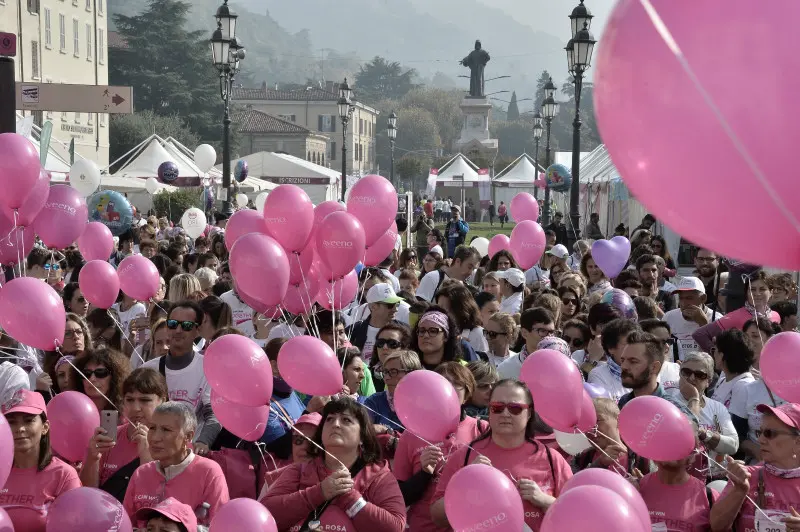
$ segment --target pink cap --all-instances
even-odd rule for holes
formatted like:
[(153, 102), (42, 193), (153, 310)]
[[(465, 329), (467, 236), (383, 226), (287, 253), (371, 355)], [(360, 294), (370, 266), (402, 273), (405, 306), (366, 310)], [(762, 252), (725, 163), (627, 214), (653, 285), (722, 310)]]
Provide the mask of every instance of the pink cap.
[(775, 408), (765, 404), (759, 404), (757, 407), (758, 412), (765, 413), (770, 413), (777, 417), (783, 423), (795, 429), (800, 430), (800, 405), (793, 403), (786, 403)]
[(178, 501), (178, 500), (170, 496), (153, 507), (142, 508), (136, 512), (135, 519), (143, 521), (146, 521), (152, 518), (157, 514), (184, 525), (189, 531), (193, 531), (197, 529), (197, 519), (194, 512), (191, 507)]
[(315, 413), (310, 413), (302, 415), (297, 421), (294, 425), (308, 424), (316, 427), (320, 425), (322, 418), (321, 414), (314, 412)]
[(19, 412), (23, 413), (36, 415), (41, 414), (47, 414), (45, 402), (41, 394), (37, 392), (30, 391), (25, 389), (21, 389), (16, 391), (12, 397), (2, 405), (2, 411), (3, 415)]

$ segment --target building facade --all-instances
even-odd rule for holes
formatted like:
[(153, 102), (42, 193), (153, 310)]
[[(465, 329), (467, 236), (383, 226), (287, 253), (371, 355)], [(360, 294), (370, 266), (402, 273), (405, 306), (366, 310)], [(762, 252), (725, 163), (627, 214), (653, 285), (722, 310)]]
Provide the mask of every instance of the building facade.
[(296, 157), (324, 166), (328, 166), (328, 138), (307, 128), (292, 122), (276, 117), (255, 109), (249, 109), (234, 116), (234, 123), (241, 138), (240, 145), (240, 151), (247, 155), (263, 151), (272, 152), (284, 152)]
[[(342, 126), (338, 113), (338, 87), (330, 81), (324, 89), (312, 87), (298, 90), (276, 90), (267, 88), (265, 83), (261, 88), (234, 88), (233, 99), (238, 106), (260, 111), (300, 126), (329, 138), (327, 154), (325, 158), (326, 166), (336, 169), (341, 167)], [(375, 144), (376, 127), (379, 111), (362, 103), (357, 102), (347, 130), (347, 165), (348, 173), (360, 173), (365, 174), (373, 172), (376, 165)]]
[[(107, 0), (0, 0), (0, 31), (17, 34), (16, 81), (71, 84), (108, 85)], [(26, 115), (33, 115), (35, 124), (39, 126), (49, 120), (53, 126), (51, 143), (69, 144), (74, 138), (76, 154), (96, 162), (101, 168), (109, 164), (109, 114), (48, 111), (24, 111)]]

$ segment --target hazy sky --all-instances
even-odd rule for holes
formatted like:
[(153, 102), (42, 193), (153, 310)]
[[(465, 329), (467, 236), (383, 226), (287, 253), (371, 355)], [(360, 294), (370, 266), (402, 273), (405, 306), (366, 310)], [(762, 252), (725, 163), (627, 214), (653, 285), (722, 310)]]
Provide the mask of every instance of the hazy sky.
[[(571, 37), (569, 15), (574, 7), (579, 4), (579, 0), (480, 0), (483, 4), (502, 9), (514, 17), (518, 22), (526, 24), (538, 30), (563, 38), (565, 42)], [(596, 38), (599, 36), (605, 23), (608, 19), (611, 11), (616, 2), (612, 0), (585, 0), (584, 4), (588, 7), (594, 16), (591, 28)]]

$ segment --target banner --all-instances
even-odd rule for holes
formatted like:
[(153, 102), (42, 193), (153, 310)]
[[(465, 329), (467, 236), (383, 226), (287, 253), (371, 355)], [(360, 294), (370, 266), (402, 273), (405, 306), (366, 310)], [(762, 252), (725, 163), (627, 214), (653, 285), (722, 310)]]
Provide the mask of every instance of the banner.
[(438, 176), (438, 169), (432, 167), (429, 172), (425, 193), (427, 197), (432, 199), (435, 198), (436, 181)]

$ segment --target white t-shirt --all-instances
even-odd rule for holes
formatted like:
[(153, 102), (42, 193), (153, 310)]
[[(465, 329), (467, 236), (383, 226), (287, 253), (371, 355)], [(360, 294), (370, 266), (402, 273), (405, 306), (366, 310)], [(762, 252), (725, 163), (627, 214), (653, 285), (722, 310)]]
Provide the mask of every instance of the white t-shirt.
[(511, 295), (504, 298), (500, 304), (499, 312), (509, 313), (509, 314), (513, 315), (521, 312), (521, 308), (523, 301), (523, 292), (516, 292)]
[[(428, 273), (422, 278), (416, 292), (416, 296), (432, 303), (436, 290), (440, 284), (439, 281), (441, 273), (437, 270)], [(450, 279), (445, 273), (441, 284)]]
[(588, 377), (588, 382), (594, 384), (602, 386), (609, 394), (612, 399), (616, 402), (624, 395), (630, 392), (631, 390), (622, 386), (621, 381), (612, 374), (608, 364), (598, 366), (591, 370)]
[(731, 406), (733, 395), (739, 396), (746, 393), (746, 389), (747, 385), (755, 380), (753, 376), (750, 372), (746, 372), (736, 376), (731, 381), (727, 381), (725, 373), (721, 373), (713, 393), (712, 398), (717, 401), (723, 404), (728, 408)]
[(255, 311), (248, 305), (240, 300), (233, 290), (223, 293), (220, 299), (231, 307), (233, 325), (247, 336), (253, 336), (256, 332), (252, 320)]
[(541, 282), (543, 286), (550, 286), (549, 270), (544, 270), (537, 264), (525, 272), (525, 281), (527, 286), (534, 283)]
[(368, 325), (367, 333), (364, 345), (361, 351), (363, 360), (369, 361), (374, 351), (374, 348), (377, 335), (380, 329), (372, 326)]
[[(700, 427), (708, 431), (712, 431), (720, 434), (720, 441), (715, 450), (710, 453), (713, 459), (718, 461), (717, 456), (721, 454), (733, 455), (737, 452), (739, 443), (738, 435), (732, 421), (730, 414), (725, 406), (721, 403), (713, 399), (705, 398), (705, 404), (701, 409), (699, 417)], [(666, 393), (672, 398), (679, 403), (688, 407), (688, 403), (677, 388)], [(712, 464), (713, 472), (717, 471), (721, 468)]]
[(755, 380), (749, 384), (741, 391), (744, 393), (735, 393), (732, 397), (730, 405), (728, 409), (731, 415), (735, 415), (748, 420), (748, 439), (754, 442), (758, 441), (754, 432), (760, 428), (763, 415), (755, 409), (760, 404), (766, 404), (770, 406), (778, 406), (787, 402), (773, 392), (771, 396), (763, 380)]
[(388, 269), (381, 269), (380, 271), (389, 279), (389, 283), (391, 283), (394, 291), (396, 293), (400, 292), (400, 286), (398, 278), (393, 275)]
[(501, 362), (497, 368), (500, 379), (519, 379), (521, 368), (523, 361), (520, 354), (506, 358), (505, 361)]
[[(365, 303), (361, 305), (351, 309), (342, 314), (347, 327), (351, 326), (357, 322), (367, 319), (370, 315), (369, 305)], [(410, 305), (404, 301), (401, 301), (398, 305), (394, 320), (404, 324), (409, 325), (410, 315)]]
[(29, 377), (25, 370), (18, 365), (5, 361), (0, 364), (0, 404), (4, 404), (11, 399), (16, 392), (21, 389), (31, 390), (31, 386)]
[(480, 351), (485, 353), (489, 353), (489, 346), (484, 334), (484, 328), (479, 326), (475, 327), (476, 328), (463, 330), (460, 337), (469, 342), (475, 351)]
[(518, 358), (518, 354), (510, 350), (506, 357), (500, 357), (496, 356), (492, 353), (487, 351), (487, 356), (488, 354), (489, 361), (493, 363), (495, 367), (499, 369), (499, 366), (508, 360), (514, 358)]
[[(670, 327), (671, 333), (677, 340), (679, 359), (683, 361), (687, 353), (694, 351), (701, 351), (699, 346), (692, 337), (692, 333), (701, 327), (695, 322), (684, 319), (680, 309), (674, 309), (665, 313), (663, 319)], [(712, 319), (713, 311), (708, 307), (704, 307), (705, 313), (710, 322)], [(718, 318), (723, 315), (717, 311), (716, 316)]]
[(135, 303), (126, 311), (121, 311), (121, 302), (119, 303), (115, 303), (111, 308), (115, 309), (119, 315), (120, 323), (122, 326), (124, 336), (128, 336), (130, 330), (129, 326), (132, 321), (137, 318), (142, 317), (147, 315), (147, 310), (144, 304), (140, 302)]
[(667, 362), (663, 364), (657, 380), (665, 391), (678, 388), (680, 376), (679, 375), (680, 366), (676, 363), (672, 362)]

